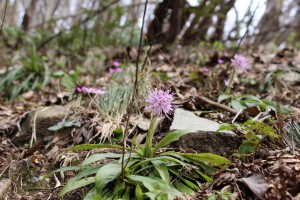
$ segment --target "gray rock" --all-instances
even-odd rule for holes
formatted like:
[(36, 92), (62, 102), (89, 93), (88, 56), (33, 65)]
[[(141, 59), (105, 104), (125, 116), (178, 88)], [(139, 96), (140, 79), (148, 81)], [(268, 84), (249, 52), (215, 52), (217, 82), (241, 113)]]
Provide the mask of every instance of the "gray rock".
[(289, 82), (299, 82), (300, 78), (300, 73), (294, 72), (295, 71), (291, 71), (286, 73), (285, 73), (280, 76), (282, 79), (283, 80)]
[(170, 128), (172, 130), (187, 129), (191, 130), (191, 133), (186, 134), (177, 141), (171, 144), (171, 147), (194, 151), (198, 153), (213, 153), (221, 155), (230, 154), (238, 148), (241, 143), (241, 139), (234, 133), (230, 131), (219, 132), (217, 131), (220, 125), (219, 123), (203, 118), (197, 116), (191, 112), (179, 108), (175, 110), (174, 117), (172, 124)]
[[(170, 128), (172, 130), (184, 129), (188, 129), (192, 131), (215, 132), (219, 129), (220, 125), (220, 124), (214, 121), (204, 118), (199, 117), (197, 116), (193, 113), (180, 108), (176, 108), (175, 111), (173, 121)], [(223, 131), (228, 133), (229, 134), (233, 134), (234, 136), (234, 133), (230, 131)]]

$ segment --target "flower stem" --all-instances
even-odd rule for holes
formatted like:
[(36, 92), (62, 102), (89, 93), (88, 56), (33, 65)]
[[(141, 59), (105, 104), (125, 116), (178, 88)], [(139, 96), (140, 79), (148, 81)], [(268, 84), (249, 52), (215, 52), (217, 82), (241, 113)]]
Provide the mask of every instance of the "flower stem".
[(152, 117), (149, 128), (148, 133), (146, 140), (144, 152), (144, 157), (149, 157), (149, 158), (153, 157), (152, 146), (152, 142), (155, 131), (157, 124), (157, 116), (153, 116), (155, 117)]
[(226, 95), (229, 95), (234, 81), (235, 72), (234, 68), (231, 72), (230, 77), (230, 79), (226, 89), (225, 92)]

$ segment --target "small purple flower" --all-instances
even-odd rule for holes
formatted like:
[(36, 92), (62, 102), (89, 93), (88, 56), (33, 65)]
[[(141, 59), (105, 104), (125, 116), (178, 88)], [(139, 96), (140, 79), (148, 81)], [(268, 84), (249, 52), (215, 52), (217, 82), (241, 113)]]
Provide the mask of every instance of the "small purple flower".
[(109, 73), (114, 73), (115, 71), (115, 69), (113, 68), (109, 68)]
[(229, 57), (231, 55), (227, 52), (223, 52), (225, 53), (223, 54), (225, 57)]
[(208, 73), (210, 71), (209, 68), (205, 67), (201, 67), (203, 68), (200, 68), (200, 71), (204, 73)]
[(218, 59), (218, 64), (224, 64), (224, 60), (220, 59)]
[(113, 62), (113, 66), (117, 68), (121, 66), (120, 65), (119, 61), (115, 60)]
[(119, 67), (115, 69), (115, 72), (117, 72), (121, 73), (123, 70), (123, 69)]
[(82, 91), (81, 87), (77, 86), (76, 88), (76, 92), (81, 93)]
[(171, 90), (163, 90), (155, 88), (155, 89), (150, 91), (149, 95), (146, 99), (146, 101), (148, 104), (148, 105), (145, 109), (150, 111), (153, 115), (158, 116), (162, 116), (163, 114), (167, 115), (171, 113), (173, 110), (174, 109), (172, 105), (173, 99), (174, 101), (173, 94), (169, 91)]
[(228, 86), (229, 82), (229, 79), (225, 79), (224, 82), (225, 86)]
[(234, 66), (236, 71), (241, 72), (247, 72), (247, 70), (249, 66), (249, 60), (247, 58), (242, 55), (235, 55), (233, 59), (231, 59), (231, 61), (233, 65)]
[[(224, 83), (227, 88), (230, 82), (230, 80), (229, 79), (225, 79), (224, 82)], [(231, 88), (233, 88), (233, 85), (231, 85)]]
[(77, 85), (76, 90), (78, 93), (89, 93), (101, 95), (105, 94), (105, 91), (101, 89), (94, 88), (88, 87), (82, 86), (84, 87), (78, 86)]
[(120, 73), (124, 70), (122, 68), (118, 67), (116, 68), (109, 68), (109, 73), (115, 73), (116, 72)]

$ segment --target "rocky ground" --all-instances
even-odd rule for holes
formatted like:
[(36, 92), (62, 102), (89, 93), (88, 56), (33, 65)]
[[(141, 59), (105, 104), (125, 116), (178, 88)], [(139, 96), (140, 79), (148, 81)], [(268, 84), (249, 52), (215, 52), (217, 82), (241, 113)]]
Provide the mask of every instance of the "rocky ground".
[[(234, 108), (232, 101), (228, 100), (220, 101), (219, 97), (223, 94), (226, 88), (223, 82), (229, 78), (230, 59), (233, 55), (227, 52), (208, 51), (196, 49), (178, 50), (168, 54), (156, 53), (150, 58), (151, 64), (147, 66), (152, 75), (150, 83), (153, 87), (162, 86), (169, 88), (176, 94), (175, 110), (172, 116), (160, 119), (160, 130), (155, 136), (155, 142), (171, 130), (188, 128), (194, 131), (168, 147), (185, 152), (209, 152), (225, 156), (233, 162), (232, 166), (215, 174), (211, 183), (203, 183), (201, 191), (196, 192), (190, 199), (226, 199), (226, 192), (230, 192), (230, 199), (300, 199), (300, 129), (292, 129), (299, 123), (300, 109), (300, 53), (297, 49), (288, 48), (274, 51), (262, 50), (255, 52), (244, 52), (251, 61), (250, 72), (237, 76), (231, 93), (236, 97), (247, 94), (263, 99), (271, 100), (279, 104), (288, 106), (289, 114), (278, 111), (278, 107), (272, 110), (261, 111), (257, 106), (249, 105), (240, 112)], [(72, 163), (82, 161), (88, 155), (95, 153), (95, 151), (85, 151), (65, 152), (66, 148), (74, 144), (108, 142), (121, 142), (110, 133), (117, 128), (124, 126), (126, 118), (108, 120), (87, 94), (79, 104), (74, 94), (67, 90), (58, 92), (50, 89), (42, 91), (31, 91), (23, 94), (22, 99), (13, 102), (1, 100), (0, 112), (0, 197), (4, 199), (58, 199), (57, 194), (68, 179), (74, 175), (72, 172), (52, 176), (41, 183), (43, 176), (63, 166), (68, 166)], [(259, 144), (256, 151), (245, 156), (237, 155), (237, 150), (245, 138), (244, 133), (235, 129), (231, 130), (217, 131), (222, 124), (235, 122), (241, 124), (248, 119), (254, 119), (264, 121), (272, 126), (281, 139), (275, 140), (266, 137)], [(130, 116), (130, 130), (139, 132), (138, 139), (143, 144), (150, 122), (148, 114), (136, 114)], [(67, 194), (63, 199), (83, 199), (86, 187)], [(72, 123), (60, 125), (64, 127), (55, 131), (47, 129), (65, 120)], [(98, 149), (102, 152), (111, 152), (113, 149)], [(109, 83), (107, 77), (101, 80)], [(145, 109), (142, 102), (140, 110)], [(71, 95), (73, 100), (69, 101)]]

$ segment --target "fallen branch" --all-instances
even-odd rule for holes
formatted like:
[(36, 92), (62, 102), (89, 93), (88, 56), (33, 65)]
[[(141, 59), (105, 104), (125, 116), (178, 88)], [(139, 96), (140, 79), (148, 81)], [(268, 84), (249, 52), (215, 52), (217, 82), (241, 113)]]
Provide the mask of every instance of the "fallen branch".
[(235, 110), (223, 104), (218, 103), (213, 101), (206, 97), (202, 96), (197, 96), (196, 98), (195, 96), (195, 101), (200, 101), (208, 104), (215, 108), (221, 109), (230, 113), (234, 115), (237, 115), (238, 111)]

